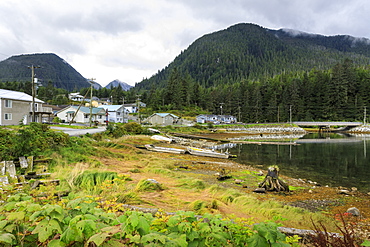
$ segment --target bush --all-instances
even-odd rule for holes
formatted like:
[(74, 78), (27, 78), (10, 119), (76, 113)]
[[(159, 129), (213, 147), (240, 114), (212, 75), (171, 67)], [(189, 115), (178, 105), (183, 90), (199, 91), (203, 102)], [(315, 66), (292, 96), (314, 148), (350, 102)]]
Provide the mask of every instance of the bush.
[(70, 140), (69, 135), (61, 132), (57, 132), (50, 130), (46, 124), (32, 123), (28, 126), (21, 127), (17, 132), (13, 130), (6, 130), (2, 129), (0, 132), (0, 160), (10, 160), (22, 156), (36, 156), (41, 154), (47, 150), (54, 150), (58, 149), (62, 146), (68, 145)]
[(135, 122), (130, 122), (128, 123), (123, 125), (113, 124), (109, 124), (106, 131), (107, 134), (115, 138), (122, 137), (120, 136), (127, 135), (132, 135), (141, 134), (143, 133), (143, 129), (140, 124), (139, 124)]

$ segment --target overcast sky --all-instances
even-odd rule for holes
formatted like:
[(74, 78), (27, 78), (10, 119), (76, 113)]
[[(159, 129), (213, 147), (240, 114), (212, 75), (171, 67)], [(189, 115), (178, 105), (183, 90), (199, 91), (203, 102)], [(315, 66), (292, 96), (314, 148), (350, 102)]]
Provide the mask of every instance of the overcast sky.
[(65, 0), (61, 1), (39, 0), (0, 0), (0, 61), (14, 55), (40, 53), (54, 53), (65, 60), (86, 78), (95, 78), (97, 82), (104, 86), (114, 79), (118, 79), (132, 85), (144, 78), (148, 78), (166, 66), (193, 42), (205, 34), (221, 30), (238, 23), (254, 23), (270, 29), (288, 28), (306, 32), (327, 35), (347, 34), (356, 37), (370, 38), (370, 0), (364, 0), (103, 0)]

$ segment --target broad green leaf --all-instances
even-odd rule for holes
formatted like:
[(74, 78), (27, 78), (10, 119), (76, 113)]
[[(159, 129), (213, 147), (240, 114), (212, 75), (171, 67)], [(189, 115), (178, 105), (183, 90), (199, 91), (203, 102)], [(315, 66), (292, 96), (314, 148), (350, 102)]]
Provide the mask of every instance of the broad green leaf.
[(35, 212), (31, 215), (29, 219), (32, 221), (35, 221), (39, 217), (43, 215), (43, 211), (37, 211)]
[(168, 226), (176, 226), (177, 224), (181, 222), (181, 220), (180, 216), (176, 215), (175, 215), (171, 217), (170, 217), (168, 221), (167, 222)]
[(361, 245), (362, 246), (370, 246), (370, 241), (369, 240), (365, 240)]
[(135, 229), (136, 229), (137, 225), (138, 227), (139, 221), (137, 214), (133, 214), (129, 216), (128, 220)]
[(54, 239), (50, 241), (47, 246), (50, 247), (63, 247), (68, 246), (59, 239)]
[(43, 208), (38, 204), (32, 203), (27, 206), (27, 211), (29, 212), (33, 212), (41, 210)]
[(9, 202), (4, 205), (4, 209), (7, 211), (10, 211), (14, 209), (17, 202), (13, 201), (12, 201), (10, 202)]
[(60, 238), (64, 243), (68, 244), (74, 241), (78, 242), (82, 242), (83, 241), (83, 237), (79, 234), (76, 228), (68, 227), (62, 234)]
[(145, 245), (145, 244), (154, 243), (158, 243), (165, 244), (168, 238), (168, 237), (162, 234), (158, 233), (150, 233), (141, 237), (141, 243)]
[(59, 224), (57, 220), (53, 219), (49, 220), (45, 218), (45, 219), (38, 223), (38, 224), (36, 227), (32, 232), (34, 234), (38, 234), (38, 238), (40, 242), (44, 242), (45, 241), (55, 232), (62, 233), (62, 231)]
[(38, 238), (40, 242), (44, 242), (45, 241), (51, 236), (52, 232), (50, 228), (48, 226), (49, 220), (47, 219), (45, 219), (41, 221), (32, 232), (34, 234), (38, 234)]
[(48, 204), (43, 207), (44, 211), (45, 209), (46, 215), (51, 215), (53, 212), (55, 215), (55, 212), (59, 214), (63, 214), (63, 208), (61, 206), (57, 205), (52, 205)]
[(19, 211), (21, 212), (13, 212), (9, 213), (9, 215), (7, 217), (8, 220), (11, 221), (19, 221), (23, 220), (25, 216), (25, 212), (23, 211)]
[(206, 233), (210, 233), (212, 230), (208, 223), (199, 223), (198, 226), (199, 230), (202, 234)]
[(247, 239), (248, 247), (270, 247), (270, 246), (266, 240), (266, 239), (261, 236), (257, 234), (254, 234), (253, 236)]
[(174, 238), (174, 242), (175, 242), (179, 245), (177, 246), (183, 247), (187, 247), (188, 245), (187, 241), (186, 236), (187, 235), (183, 234), (181, 235), (175, 239)]
[(15, 236), (13, 234), (7, 233), (4, 233), (0, 234), (0, 243), (5, 243), (12, 244), (13, 240), (15, 240)]
[(13, 224), (9, 224), (5, 226), (7, 227), (4, 227), (4, 231), (9, 232), (13, 232), (14, 230), (15, 228), (16, 230), (17, 225), (12, 223)]
[(277, 235), (278, 231), (276, 227), (276, 229), (271, 229), (268, 224), (267, 226), (265, 223), (259, 223), (261, 224), (257, 224), (254, 226), (254, 230), (257, 230), (259, 235), (263, 237), (268, 241), (271, 243), (275, 243), (277, 239)]
[(140, 235), (144, 235), (149, 233), (150, 227), (150, 226), (146, 218), (142, 216), (140, 216), (139, 219), (139, 223), (138, 227), (139, 229)]
[(80, 204), (81, 209), (80, 207), (80, 209), (83, 214), (85, 214), (89, 212), (91, 208), (90, 204), (84, 203)]
[(88, 243), (88, 244), (92, 242), (94, 243), (98, 246), (100, 246), (106, 239), (109, 235), (109, 233), (105, 232), (102, 232), (98, 233), (90, 237), (87, 243)]
[[(195, 230), (191, 231), (191, 232), (187, 234), (187, 238), (191, 241), (193, 241), (195, 239), (199, 238), (200, 234), (198, 231), (194, 231)], [(208, 234), (208, 232), (202, 232), (203, 234), (204, 237), (204, 233)]]
[(90, 220), (97, 221), (99, 218), (94, 215), (90, 214), (86, 214), (85, 216), (84, 214), (84, 218), (87, 220)]
[(70, 220), (69, 224), (70, 226), (75, 225), (84, 218), (82, 217), (84, 216), (78, 215), (76, 216)]
[(88, 238), (92, 236), (96, 231), (96, 222), (95, 222), (92, 220), (82, 220), (76, 224), (76, 228), (77, 228), (84, 234), (84, 238)]
[(3, 220), (1, 221), (0, 222), (0, 231), (2, 229), (7, 225), (8, 221), (7, 220)]

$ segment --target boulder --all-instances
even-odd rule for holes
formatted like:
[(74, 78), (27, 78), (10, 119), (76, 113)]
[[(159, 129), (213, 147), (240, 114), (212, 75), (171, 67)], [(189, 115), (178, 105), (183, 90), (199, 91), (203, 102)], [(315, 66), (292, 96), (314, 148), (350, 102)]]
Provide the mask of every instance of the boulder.
[(350, 207), (352, 208), (348, 208), (346, 212), (349, 213), (350, 213), (354, 216), (360, 216), (361, 214), (359, 210), (360, 209), (358, 209), (355, 207)]

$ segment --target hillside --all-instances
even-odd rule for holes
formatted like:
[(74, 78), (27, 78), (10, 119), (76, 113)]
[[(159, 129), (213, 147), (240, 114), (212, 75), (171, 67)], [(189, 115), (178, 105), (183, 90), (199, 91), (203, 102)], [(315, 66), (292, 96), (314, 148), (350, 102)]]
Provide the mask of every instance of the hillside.
[(369, 64), (370, 52), (370, 39), (360, 39), (348, 36), (332, 36), (312, 35), (297, 31), (284, 29), (278, 30), (271, 30), (252, 24), (238, 24), (223, 30), (205, 35), (194, 42), (171, 63), (152, 77), (141, 82), (136, 85), (137, 89), (144, 89), (148, 90), (152, 88), (165, 87), (171, 71), (175, 68), (183, 75), (188, 75), (203, 86), (208, 87), (241, 81), (243, 79), (249, 79), (253, 80), (276, 75), (282, 72), (309, 70), (313, 68), (328, 69), (347, 58), (351, 59), (356, 64)]
[(77, 90), (81, 88), (89, 87), (90, 85), (85, 78), (63, 59), (54, 54), (48, 53), (42, 54), (34, 54), (13, 56), (5, 60), (0, 62), (0, 81), (5, 82), (11, 82), (15, 81), (22, 82), (31, 81), (31, 71), (28, 67), (32, 65), (41, 67), (35, 70), (36, 77), (38, 81), (46, 85), (48, 82), (52, 82), (53, 86), (57, 88), (62, 88), (68, 90), (68, 91)]

